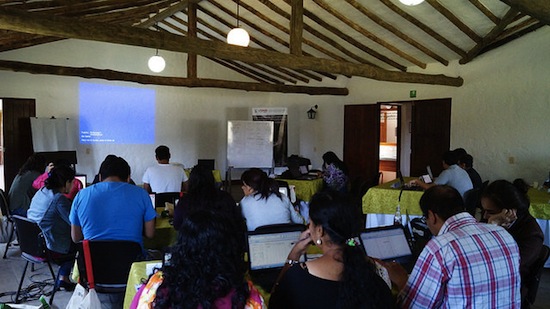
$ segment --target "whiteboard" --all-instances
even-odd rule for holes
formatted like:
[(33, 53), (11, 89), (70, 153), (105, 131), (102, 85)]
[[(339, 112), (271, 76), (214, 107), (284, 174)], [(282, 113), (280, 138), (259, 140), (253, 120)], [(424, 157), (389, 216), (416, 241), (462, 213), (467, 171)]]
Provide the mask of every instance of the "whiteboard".
[(228, 121), (227, 154), (228, 167), (237, 168), (248, 168), (252, 167), (265, 168), (271, 168), (273, 165), (273, 135), (274, 125), (272, 121)]

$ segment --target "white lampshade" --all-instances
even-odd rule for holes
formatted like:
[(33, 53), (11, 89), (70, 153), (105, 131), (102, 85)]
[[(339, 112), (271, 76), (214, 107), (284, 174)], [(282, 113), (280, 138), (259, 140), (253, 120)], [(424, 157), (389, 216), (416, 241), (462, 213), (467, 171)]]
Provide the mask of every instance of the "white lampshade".
[(148, 60), (148, 66), (150, 70), (156, 73), (162, 72), (164, 69), (166, 64), (164, 59), (161, 56), (155, 55)]
[(234, 45), (236, 45), (246, 47), (248, 46), (250, 41), (250, 37), (246, 30), (242, 28), (234, 28), (228, 33), (227, 38), (227, 43)]
[(425, 1), (423, 0), (398, 0), (402, 3), (409, 6), (414, 6), (419, 4)]

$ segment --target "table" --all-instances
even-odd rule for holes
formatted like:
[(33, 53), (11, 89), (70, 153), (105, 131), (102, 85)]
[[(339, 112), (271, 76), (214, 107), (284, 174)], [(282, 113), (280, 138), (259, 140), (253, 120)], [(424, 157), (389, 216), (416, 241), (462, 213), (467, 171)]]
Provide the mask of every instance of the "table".
[(170, 218), (161, 216), (161, 212), (165, 209), (161, 207), (160, 208), (156, 208), (157, 216), (155, 223), (155, 236), (151, 239), (144, 237), (143, 239), (144, 247), (147, 249), (162, 250), (166, 247), (173, 245), (177, 240), (177, 232), (174, 227), (170, 223)]
[(308, 180), (286, 179), (278, 179), (286, 182), (290, 185), (296, 186), (295, 187), (296, 198), (304, 201), (309, 202), (314, 194), (322, 190), (323, 186), (323, 178), (314, 178), (316, 179)]
[[(545, 190), (537, 190), (532, 188), (528, 190), (528, 195), (530, 199), (530, 212), (536, 219), (544, 235), (544, 244), (550, 247), (550, 194)], [(544, 267), (546, 268), (550, 268), (550, 258), (546, 263)]]
[[(410, 220), (411, 219), (423, 216), (419, 205), (419, 201), (424, 191), (403, 190), (400, 201), (399, 202), (400, 189), (396, 189), (391, 187), (394, 183), (398, 182), (398, 180), (393, 181), (376, 186), (369, 189), (362, 199), (362, 205), (363, 213), (367, 215), (366, 222), (366, 226), (367, 228), (394, 224), (393, 223), (394, 215), (398, 204), (400, 205), (402, 216), (405, 216), (408, 210)], [(406, 182), (416, 178), (405, 178)]]

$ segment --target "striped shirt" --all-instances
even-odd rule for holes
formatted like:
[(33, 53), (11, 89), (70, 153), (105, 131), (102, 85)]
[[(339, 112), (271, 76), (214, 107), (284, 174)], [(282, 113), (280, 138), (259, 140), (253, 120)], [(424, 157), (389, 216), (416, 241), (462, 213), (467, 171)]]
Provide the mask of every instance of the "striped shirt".
[(505, 229), (499, 226), (479, 223), (470, 215), (464, 212), (451, 217), (444, 223), (437, 236), (430, 240), (420, 255), (404, 289), (399, 296), (403, 308), (521, 308), (519, 264), (520, 260), (518, 248), (514, 240)]

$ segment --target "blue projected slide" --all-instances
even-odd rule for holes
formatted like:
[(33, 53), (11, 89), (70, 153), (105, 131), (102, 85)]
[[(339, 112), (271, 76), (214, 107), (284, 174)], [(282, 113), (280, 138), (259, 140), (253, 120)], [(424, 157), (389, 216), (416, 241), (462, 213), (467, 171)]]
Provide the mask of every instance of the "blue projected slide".
[(155, 91), (151, 89), (109, 85), (81, 82), (79, 92), (80, 116), (80, 144), (102, 143), (121, 144), (155, 144)]

